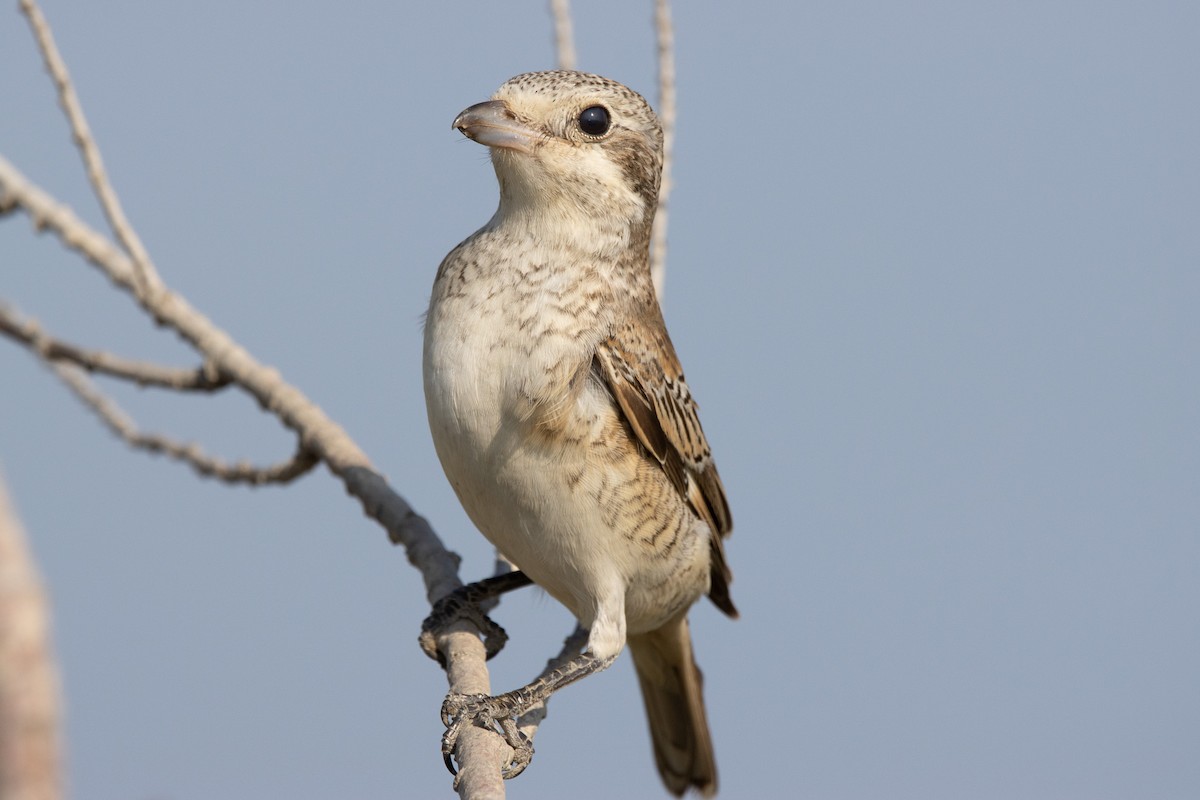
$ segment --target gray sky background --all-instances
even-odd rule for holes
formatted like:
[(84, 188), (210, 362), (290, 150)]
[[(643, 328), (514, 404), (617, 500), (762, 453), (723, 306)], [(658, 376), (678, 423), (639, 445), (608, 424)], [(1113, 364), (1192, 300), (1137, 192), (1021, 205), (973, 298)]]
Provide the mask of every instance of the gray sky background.
[[(781, 3), (682, 2), (677, 10), (679, 118), (666, 313), (729, 492), (737, 528), (729, 547), (741, 622), (699, 605), (692, 619), (727, 798), (1192, 798), (1200, 796), (1200, 133), (1200, 5), (1191, 2)], [(546, 3), (314, 4), (47, 2), (47, 11), (118, 190), (166, 281), (338, 419), (478, 577), (490, 569), (490, 550), (459, 509), (430, 447), (420, 387), (420, 320), (438, 261), (494, 211), (497, 193), (485, 150), (449, 129), (452, 118), (514, 74), (554, 65)], [(289, 489), (234, 490), (118, 444), (25, 352), (0, 340), (0, 458), (52, 593), (65, 683), (71, 788), (79, 800), (448, 797), (450, 780), (437, 753), (444, 676), (415, 646), (425, 604), (418, 574), (323, 470)], [(532, 767), (508, 789), (518, 798), (660, 797), (632, 671), (627, 659), (553, 700)], [(190, 364), (186, 349), (138, 316), (127, 299), (20, 216), (0, 221), (0, 295), (60, 335), (133, 356)], [(102, 225), (24, 23), (10, 3), (0, 14), (0, 153), (90, 221)], [(113, 391), (145, 428), (197, 439), (213, 453), (270, 462), (291, 453), (291, 439), (245, 397), (185, 398), (116, 386)], [(575, 3), (579, 64), (655, 96), (650, 2)], [(566, 612), (536, 590), (508, 598), (497, 615), (514, 639), (493, 665), (494, 687), (508, 690), (534, 676), (572, 626)]]

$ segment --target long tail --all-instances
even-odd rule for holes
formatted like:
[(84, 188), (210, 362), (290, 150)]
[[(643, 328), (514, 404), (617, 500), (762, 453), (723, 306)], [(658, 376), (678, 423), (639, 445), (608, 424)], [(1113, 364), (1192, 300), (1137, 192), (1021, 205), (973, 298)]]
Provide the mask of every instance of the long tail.
[(695, 662), (686, 616), (649, 633), (629, 636), (628, 645), (634, 662), (646, 708), (657, 767), (667, 788), (678, 797), (693, 786), (706, 798), (717, 792), (716, 763), (702, 695), (702, 675)]

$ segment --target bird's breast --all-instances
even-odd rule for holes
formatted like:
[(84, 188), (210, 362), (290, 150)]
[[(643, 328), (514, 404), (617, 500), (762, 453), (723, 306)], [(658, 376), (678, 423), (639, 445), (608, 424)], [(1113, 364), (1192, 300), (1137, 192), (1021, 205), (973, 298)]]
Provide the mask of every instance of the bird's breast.
[(439, 272), (425, 326), (425, 383), (430, 422), (446, 441), (474, 458), (501, 453), (505, 433), (545, 435), (577, 418), (578, 402), (597, 344), (611, 328), (612, 287), (594, 264), (563, 263), (572, 256), (520, 240), (512, 241), (485, 230), (450, 254)]

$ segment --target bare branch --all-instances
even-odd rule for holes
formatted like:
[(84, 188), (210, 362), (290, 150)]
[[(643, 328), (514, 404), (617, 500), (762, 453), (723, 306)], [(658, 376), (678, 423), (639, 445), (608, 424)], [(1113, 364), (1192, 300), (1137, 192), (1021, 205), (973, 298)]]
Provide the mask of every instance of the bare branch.
[(293, 457), (279, 464), (266, 467), (256, 467), (243, 461), (233, 464), (205, 454), (197, 444), (178, 442), (166, 436), (140, 432), (133, 421), (109, 398), (100, 391), (81, 369), (76, 366), (51, 362), (51, 366), (60, 379), (88, 406), (109, 429), (132, 447), (166, 455), (189, 464), (201, 475), (216, 478), (229, 483), (247, 483), (253, 485), (289, 482), (311, 470), (318, 462), (317, 457), (305, 448), (299, 448)]
[(550, 0), (550, 6), (554, 24), (555, 45), (559, 69), (572, 70), (576, 68), (576, 56), (569, 0)]
[(51, 29), (34, 0), (20, 0), (21, 11), (26, 15), (48, 70), (55, 84), (63, 110), (67, 116), (75, 142), (83, 158), (89, 181), (118, 240), (133, 259), (136, 294), (143, 295), (159, 289), (161, 282), (144, 246), (123, 212), (120, 202), (107, 177), (99, 150), (94, 141), (65, 64), (54, 42)]
[[(513, 751), (497, 733), (478, 726), (468, 726), (460, 735), (455, 751), (458, 763), (458, 772), (454, 780), (454, 788), (464, 800), (498, 799), (506, 796), (501, 770), (511, 759)], [(486, 667), (485, 647), (473, 627), (464, 621), (452, 623), (446, 633), (439, 635), (437, 640), (438, 648), (446, 660), (445, 667), (451, 693), (491, 695), (489, 674)]]
[[(391, 488), (357, 444), (313, 402), (282, 379), (278, 372), (259, 363), (245, 349), (182, 298), (164, 287), (155, 293), (138, 297), (139, 305), (158, 322), (176, 330), (219, 370), (300, 436), (303, 448), (321, 459), (359, 501), (366, 515), (382, 524), (393, 544), (404, 546), (408, 560), (420, 570), (431, 603), (462, 585), (458, 575), (459, 557), (445, 547), (424, 518)], [(0, 208), (20, 208), (30, 215), (37, 230), (48, 230), (107, 275), (118, 287), (134, 293), (134, 268), (127, 255), (30, 181), (0, 155)], [(465, 626), (453, 629), (438, 640), (439, 647), (454, 668), (448, 671), (451, 692), (466, 692), (486, 670), (480, 633)], [(479, 770), (481, 775), (493, 768), (498, 782), (501, 762), (511, 754), (502, 737), (479, 728), (464, 733), (462, 743), (476, 754), (468, 757), (460, 750), (460, 767), (466, 761), (490, 766)], [(468, 797), (498, 796), (471, 792)]]
[(659, 87), (658, 112), (664, 134), (663, 166), (661, 184), (658, 197), (658, 206), (653, 227), (650, 257), (652, 279), (656, 292), (661, 300), (664, 291), (668, 220), (668, 203), (672, 185), (672, 173), (676, 115), (676, 82), (674, 56), (674, 34), (669, 0), (656, 0), (655, 17)]
[(128, 257), (117, 248), (104, 236), (79, 219), (70, 208), (60, 203), (32, 183), (1, 155), (0, 158), (0, 207), (9, 210), (21, 209), (28, 213), (36, 230), (54, 232), (67, 247), (76, 251), (90, 262), (102, 269), (115, 284), (128, 291), (133, 291), (134, 269)]
[(59, 683), (49, 635), (49, 617), (45, 596), (16, 513), (9, 500), (0, 475), (0, 797), (30, 800), (54, 800), (62, 796)]
[[(356, 443), (299, 390), (286, 383), (277, 371), (260, 363), (227, 334), (162, 283), (141, 242), (127, 220), (104, 171), (103, 164), (46, 21), (32, 0), (19, 0), (54, 80), (93, 187), (123, 251), (23, 176), (17, 169), (0, 156), (0, 214), (20, 208), (30, 215), (37, 230), (48, 230), (96, 266), (140, 305), (158, 323), (174, 329), (197, 350), (213, 370), (249, 393), (269, 412), (300, 437), (299, 453), (288, 463), (272, 469), (282, 474), (312, 467), (309, 460), (323, 460), (361, 504), (366, 514), (384, 526), (392, 543), (404, 545), (409, 560), (422, 572), (427, 596), (432, 602), (461, 585), (457, 573), (459, 558), (446, 549), (427, 523), (390, 487)], [(474, 726), (462, 736), (458, 750), (461, 777), (457, 787), (464, 797), (503, 797), (504, 791), (499, 768), (511, 755), (501, 737)], [(78, 367), (51, 362), (56, 372), (95, 409), (107, 425), (137, 446), (163, 450), (198, 467), (198, 462), (216, 463), (190, 446), (138, 433), (132, 423), (99, 393)], [(439, 648), (446, 657), (451, 692), (473, 693), (490, 691), (482, 641), (469, 625), (460, 625), (439, 637)], [(566, 31), (558, 36), (562, 63), (575, 63), (565, 2), (561, 3)], [(75, 359), (64, 356), (59, 361), (87, 362), (101, 359)]]
[[(178, 295), (164, 287), (152, 295), (138, 298), (139, 304), (159, 323), (174, 329), (221, 372), (299, 435), (303, 446), (325, 462), (345, 484), (348, 492), (360, 500), (366, 514), (383, 525), (393, 543), (405, 546), (409, 560), (423, 573), (428, 598), (433, 601), (462, 585), (457, 575), (458, 557), (446, 549), (424, 518), (416, 514), (408, 503), (390, 487), (358, 445), (312, 401), (290, 384), (276, 371), (258, 362), (249, 352)], [(134, 269), (129, 257), (65, 206), (26, 179), (10, 162), (0, 156), (0, 206), (11, 205), (28, 213), (37, 229), (50, 231), (107, 275), (118, 287), (133, 293)]]
[(220, 373), (211, 361), (197, 368), (177, 368), (146, 362), (130, 360), (106, 352), (86, 349), (48, 335), (37, 322), (21, 316), (0, 301), (0, 333), (27, 347), (47, 361), (69, 362), (87, 371), (134, 382), (140, 386), (151, 386), (182, 391), (216, 391), (232, 385), (230, 379)]

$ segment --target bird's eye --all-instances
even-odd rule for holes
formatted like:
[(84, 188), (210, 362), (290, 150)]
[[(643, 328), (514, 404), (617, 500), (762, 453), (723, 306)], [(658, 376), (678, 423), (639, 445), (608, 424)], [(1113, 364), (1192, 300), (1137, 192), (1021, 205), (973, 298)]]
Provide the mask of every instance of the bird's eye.
[(580, 114), (578, 120), (580, 129), (583, 133), (593, 136), (601, 136), (608, 132), (611, 126), (610, 114), (606, 108), (597, 105), (586, 108)]

